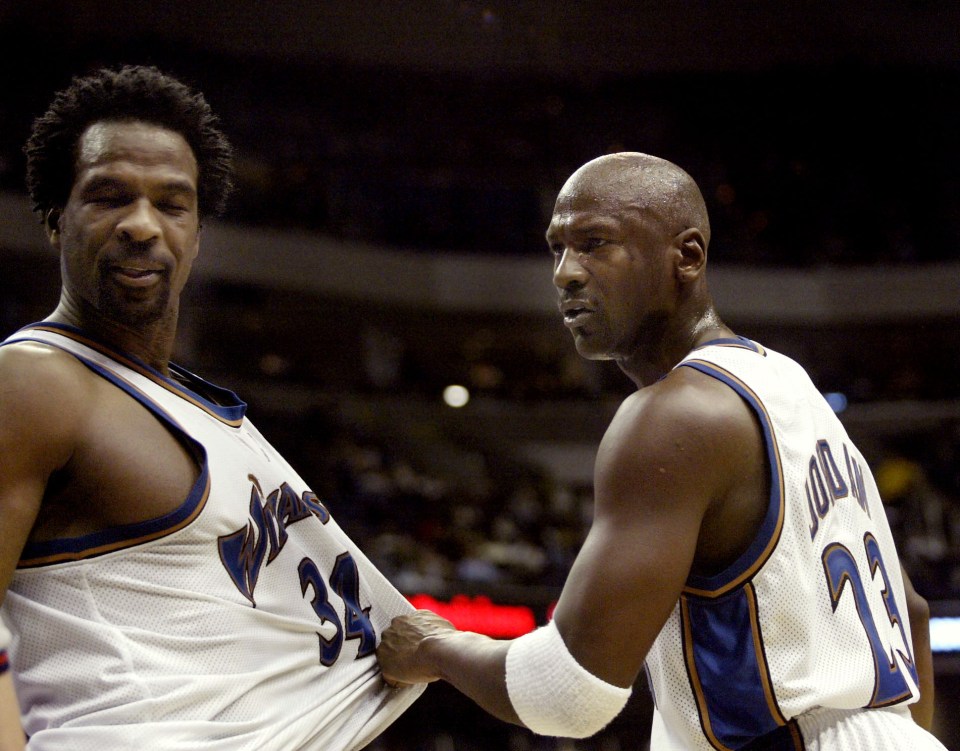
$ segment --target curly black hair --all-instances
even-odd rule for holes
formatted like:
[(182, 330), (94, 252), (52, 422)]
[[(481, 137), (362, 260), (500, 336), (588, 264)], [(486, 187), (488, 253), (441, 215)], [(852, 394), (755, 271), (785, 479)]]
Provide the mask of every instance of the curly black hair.
[(74, 181), (79, 138), (91, 124), (103, 121), (140, 121), (159, 125), (181, 134), (193, 150), (198, 166), (198, 204), (201, 217), (222, 214), (233, 185), (232, 147), (219, 126), (219, 121), (201, 93), (191, 90), (187, 85), (152, 66), (127, 66), (116, 69), (104, 68), (90, 75), (74, 78), (69, 86), (56, 94), (47, 112), (34, 121), (31, 134), (23, 149), (27, 159), (27, 187), (35, 210), (43, 217), (52, 209), (62, 209), (67, 201)]

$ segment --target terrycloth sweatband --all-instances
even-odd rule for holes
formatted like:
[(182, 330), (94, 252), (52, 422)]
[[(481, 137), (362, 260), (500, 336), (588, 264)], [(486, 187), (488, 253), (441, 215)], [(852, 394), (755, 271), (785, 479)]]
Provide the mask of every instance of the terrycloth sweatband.
[(547, 626), (542, 627), (515, 640), (508, 650), (506, 660), (506, 683), (510, 700), (520, 720), (533, 732), (542, 735), (575, 738), (586, 738), (600, 731), (621, 712), (632, 692), (632, 688), (623, 688), (609, 684), (583, 668), (569, 652), (555, 624), (552, 620)]

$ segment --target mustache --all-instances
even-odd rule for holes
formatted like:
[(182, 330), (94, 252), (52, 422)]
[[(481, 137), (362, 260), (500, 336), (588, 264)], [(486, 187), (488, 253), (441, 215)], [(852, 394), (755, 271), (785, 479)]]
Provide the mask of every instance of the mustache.
[(103, 274), (118, 267), (127, 266), (148, 269), (166, 276), (171, 272), (172, 265), (169, 259), (160, 259), (151, 257), (150, 251), (151, 243), (128, 243), (124, 244), (115, 251), (100, 257), (97, 261), (97, 270)]
[(592, 310), (597, 307), (597, 302), (587, 296), (583, 295), (576, 291), (561, 291), (558, 296), (557, 305), (562, 313), (574, 308), (583, 308)]

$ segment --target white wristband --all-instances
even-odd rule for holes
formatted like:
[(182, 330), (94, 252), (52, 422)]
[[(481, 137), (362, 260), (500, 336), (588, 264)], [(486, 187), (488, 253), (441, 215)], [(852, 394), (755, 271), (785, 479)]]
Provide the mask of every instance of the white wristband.
[(611, 685), (584, 669), (569, 652), (555, 624), (552, 620), (548, 625), (516, 639), (508, 650), (506, 660), (506, 683), (510, 700), (520, 720), (532, 731), (541, 735), (575, 738), (585, 738), (599, 732), (620, 713), (632, 693), (632, 689)]

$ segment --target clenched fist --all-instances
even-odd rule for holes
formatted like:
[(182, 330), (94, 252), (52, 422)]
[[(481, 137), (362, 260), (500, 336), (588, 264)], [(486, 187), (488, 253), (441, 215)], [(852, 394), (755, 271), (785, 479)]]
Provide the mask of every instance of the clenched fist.
[(388, 628), (383, 631), (381, 642), (377, 650), (377, 655), (385, 681), (390, 685), (397, 686), (436, 681), (442, 677), (431, 658), (430, 642), (458, 632), (451, 622), (428, 610), (419, 610), (409, 614), (395, 617)]

